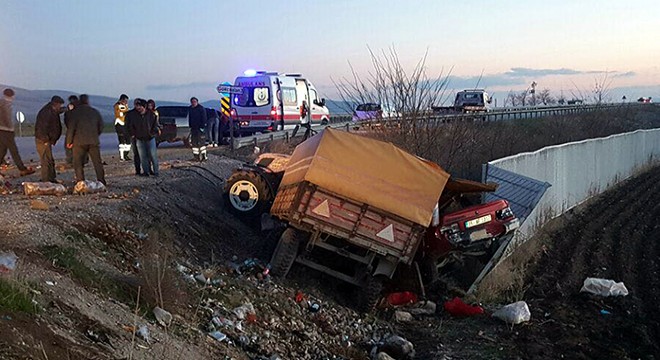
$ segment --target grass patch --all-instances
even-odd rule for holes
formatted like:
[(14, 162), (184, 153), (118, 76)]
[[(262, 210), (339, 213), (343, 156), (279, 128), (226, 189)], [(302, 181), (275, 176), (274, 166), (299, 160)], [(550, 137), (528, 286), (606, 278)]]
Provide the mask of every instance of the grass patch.
[[(136, 301), (137, 287), (124, 280), (115, 278), (104, 273), (90, 268), (78, 259), (78, 250), (71, 247), (62, 247), (55, 245), (41, 247), (42, 254), (57, 267), (66, 270), (75, 281), (87, 288), (95, 289), (124, 303), (134, 306)], [(147, 308), (141, 309), (141, 312), (149, 312)]]
[(17, 312), (25, 312), (23, 313), (33, 314), (37, 313), (37, 307), (32, 302), (27, 290), (19, 285), (8, 280), (0, 278), (0, 311)]

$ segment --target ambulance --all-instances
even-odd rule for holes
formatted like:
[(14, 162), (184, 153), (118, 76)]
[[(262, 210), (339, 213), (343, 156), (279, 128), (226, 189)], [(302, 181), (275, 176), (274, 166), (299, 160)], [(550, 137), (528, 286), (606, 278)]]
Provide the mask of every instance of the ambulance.
[(241, 133), (253, 133), (292, 129), (298, 125), (309, 122), (313, 125), (324, 125), (330, 122), (330, 113), (325, 103), (325, 99), (321, 98), (312, 83), (300, 74), (280, 74), (276, 72), (258, 71), (246, 71), (244, 75), (236, 78), (233, 86), (242, 88), (242, 94), (232, 94), (231, 113), (234, 121), (238, 122)]

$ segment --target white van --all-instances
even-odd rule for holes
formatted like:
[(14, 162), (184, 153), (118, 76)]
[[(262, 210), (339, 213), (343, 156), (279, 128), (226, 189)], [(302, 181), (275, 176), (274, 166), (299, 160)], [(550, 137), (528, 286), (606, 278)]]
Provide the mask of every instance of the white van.
[[(328, 109), (325, 105), (325, 99), (321, 98), (313, 85), (300, 74), (279, 74), (275, 72), (267, 72), (263, 71), (253, 72), (246, 71), (245, 76), (238, 76), (233, 85), (244, 88), (242, 94), (232, 94), (232, 115), (235, 121), (239, 122), (241, 133), (247, 133), (264, 132), (285, 129), (292, 129), (302, 122), (311, 121), (312, 124), (327, 124), (330, 120), (330, 114)], [(304, 100), (309, 110), (305, 119), (301, 118), (301, 107)]]

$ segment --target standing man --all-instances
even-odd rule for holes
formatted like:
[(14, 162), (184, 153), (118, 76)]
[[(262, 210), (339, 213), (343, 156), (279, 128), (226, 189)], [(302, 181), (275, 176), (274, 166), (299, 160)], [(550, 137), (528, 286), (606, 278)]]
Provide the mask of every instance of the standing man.
[(189, 108), (189, 126), (191, 130), (192, 149), (194, 160), (201, 161), (207, 160), (206, 147), (202, 141), (202, 129), (206, 128), (207, 120), (206, 112), (203, 106), (199, 104), (198, 100), (195, 96), (190, 99), (191, 106)]
[(158, 123), (153, 112), (147, 109), (147, 101), (140, 99), (136, 101), (134, 111), (129, 112), (126, 119), (129, 126), (129, 131), (133, 139), (135, 139), (142, 167), (142, 172), (141, 176), (148, 176), (151, 174), (158, 177), (159, 172), (155, 137), (158, 135)]
[[(73, 109), (78, 105), (79, 101), (78, 97), (75, 95), (70, 95), (68, 98), (69, 104), (67, 105), (67, 109), (64, 115), (64, 123), (67, 130), (70, 126), (70, 114)], [(73, 153), (72, 149), (68, 148), (65, 140), (64, 144), (66, 164), (69, 168), (73, 166)]]
[(12, 89), (8, 88), (3, 90), (3, 96), (0, 100), (0, 161), (4, 161), (8, 149), (16, 166), (20, 172), (20, 176), (25, 176), (34, 173), (34, 169), (26, 167), (22, 161), (15, 142), (15, 136), (13, 120), (12, 104), (14, 99), (15, 93)]
[(125, 94), (121, 94), (119, 100), (115, 103), (114, 107), (115, 121), (115, 129), (117, 134), (119, 146), (120, 161), (126, 161), (130, 160), (129, 153), (131, 149), (130, 137), (128, 135), (126, 131), (125, 120), (125, 116), (129, 109), (128, 106), (128, 101), (129, 97)]
[(133, 136), (130, 131), (130, 119), (134, 117), (129, 115), (136, 112), (137, 112), (137, 104), (144, 100), (139, 98), (134, 98), (134, 107), (125, 114), (125, 125), (126, 135), (130, 143), (130, 149), (133, 154), (133, 160), (135, 171), (135, 175), (140, 175), (141, 173), (140, 166), (141, 168), (141, 163), (139, 153), (137, 147), (136, 140)]
[(52, 152), (52, 146), (54, 146), (62, 134), (62, 126), (60, 120), (60, 113), (64, 111), (64, 100), (60, 97), (56, 95), (51, 98), (51, 101), (42, 107), (37, 116), (35, 126), (35, 140), (37, 152), (40, 158), (41, 168), (41, 182), (56, 182), (56, 176), (54, 158)]
[(205, 133), (206, 135), (206, 145), (212, 147), (216, 147), (218, 144), (218, 132), (219, 122), (218, 113), (215, 109), (211, 108), (206, 108), (207, 118), (207, 124)]
[(71, 112), (70, 127), (67, 128), (66, 141), (67, 147), (73, 149), (73, 163), (77, 181), (85, 180), (84, 173), (83, 162), (86, 156), (90, 157), (95, 171), (97, 180), (106, 185), (104, 170), (100, 154), (100, 144), (99, 137), (103, 130), (103, 122), (100, 113), (89, 105), (89, 96), (83, 93), (80, 97), (80, 104)]

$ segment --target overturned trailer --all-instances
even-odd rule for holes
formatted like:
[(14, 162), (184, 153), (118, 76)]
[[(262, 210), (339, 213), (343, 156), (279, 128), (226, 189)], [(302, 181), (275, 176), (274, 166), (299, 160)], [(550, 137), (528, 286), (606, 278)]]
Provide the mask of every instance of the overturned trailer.
[(299, 145), (291, 156), (271, 209), (272, 215), (287, 223), (287, 227), (280, 239), (271, 261), (272, 274), (285, 277), (294, 261), (364, 288), (359, 303), (361, 310), (368, 311), (379, 298), (384, 281), (391, 278), (400, 263), (411, 264), (431, 222), (441, 194), (450, 175), (434, 163), (421, 159), (398, 148), (392, 144), (332, 129), (328, 129)]

